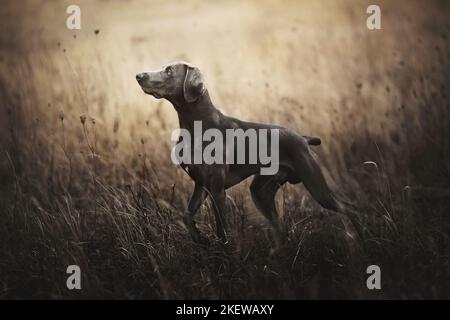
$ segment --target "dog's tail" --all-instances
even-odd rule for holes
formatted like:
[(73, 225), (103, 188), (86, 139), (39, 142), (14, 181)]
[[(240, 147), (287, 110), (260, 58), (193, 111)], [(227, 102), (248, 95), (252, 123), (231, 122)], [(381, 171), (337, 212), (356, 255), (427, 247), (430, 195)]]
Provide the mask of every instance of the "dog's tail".
[(302, 136), (307, 140), (308, 145), (317, 146), (319, 146), (321, 143), (321, 139), (317, 137), (306, 136)]

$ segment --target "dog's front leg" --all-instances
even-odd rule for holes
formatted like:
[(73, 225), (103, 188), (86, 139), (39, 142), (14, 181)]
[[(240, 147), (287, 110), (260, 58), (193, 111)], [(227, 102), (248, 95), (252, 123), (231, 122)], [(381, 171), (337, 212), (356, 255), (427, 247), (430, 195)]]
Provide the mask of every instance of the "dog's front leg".
[(225, 190), (220, 190), (222, 191), (211, 192), (213, 207), (214, 207), (214, 211), (216, 223), (216, 232), (218, 237), (223, 243), (227, 243), (226, 232), (226, 225), (224, 216), (225, 202), (226, 197)]
[(207, 193), (200, 184), (196, 183), (194, 190), (189, 201), (188, 207), (184, 214), (183, 220), (194, 242), (200, 243), (204, 243), (205, 239), (201, 235), (195, 224), (194, 217), (195, 214), (198, 210), (205, 199), (207, 195)]
[(223, 243), (227, 243), (226, 232), (226, 224), (224, 216), (225, 204), (226, 199), (225, 184), (225, 175), (221, 174), (215, 174), (209, 182), (208, 190), (211, 196), (212, 203), (214, 211), (216, 223), (216, 232), (218, 237)]

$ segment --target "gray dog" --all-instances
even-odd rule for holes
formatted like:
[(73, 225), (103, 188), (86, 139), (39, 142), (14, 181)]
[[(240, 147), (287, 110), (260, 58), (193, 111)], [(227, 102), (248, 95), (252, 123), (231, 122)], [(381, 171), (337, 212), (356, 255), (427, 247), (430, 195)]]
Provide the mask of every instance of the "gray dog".
[(324, 208), (336, 211), (341, 211), (341, 205), (334, 197), (325, 180), (319, 165), (312, 154), (309, 145), (320, 145), (320, 138), (302, 136), (285, 128), (277, 126), (243, 121), (223, 115), (212, 103), (204, 80), (198, 68), (184, 62), (178, 62), (166, 66), (157, 71), (140, 73), (135, 76), (144, 92), (153, 96), (158, 99), (163, 98), (171, 102), (178, 114), (180, 128), (187, 129), (191, 134), (194, 130), (194, 121), (202, 121), (203, 130), (215, 128), (223, 132), (228, 129), (279, 129), (279, 171), (273, 175), (260, 175), (261, 164), (180, 164), (183, 168), (195, 182), (195, 187), (184, 216), (184, 221), (194, 241), (201, 243), (205, 241), (195, 225), (194, 215), (208, 195), (211, 195), (215, 215), (217, 235), (223, 242), (227, 242), (223, 215), (226, 196), (225, 190), (239, 183), (250, 176), (256, 175), (250, 187), (252, 198), (257, 207), (272, 224), (276, 239), (281, 239), (285, 229), (279, 221), (275, 203), (275, 196), (278, 190), (284, 183), (289, 182), (295, 184), (302, 182), (315, 200)]

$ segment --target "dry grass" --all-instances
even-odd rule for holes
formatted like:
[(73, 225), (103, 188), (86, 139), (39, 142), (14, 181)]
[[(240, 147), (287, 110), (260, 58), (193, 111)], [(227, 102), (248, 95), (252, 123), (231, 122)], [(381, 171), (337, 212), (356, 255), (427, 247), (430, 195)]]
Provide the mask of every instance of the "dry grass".
[[(179, 3), (174, 1), (78, 1), (82, 9), (82, 31), (74, 32), (65, 29), (65, 2), (28, 1), (27, 5), (8, 0), (2, 5), (0, 47), (0, 152), (0, 298), (35, 297), (208, 298), (449, 298), (450, 148), (449, 87), (449, 6), (446, 2), (392, 1), (381, 2), (383, 30), (374, 32), (365, 28), (367, 4), (354, 1), (301, 3), (297, 1), (195, 1)], [(340, 217), (319, 208), (302, 187), (285, 186), (277, 199), (290, 239), (280, 251), (273, 253), (269, 227), (250, 202), (246, 182), (229, 192), (229, 221), (232, 245), (225, 249), (215, 241), (210, 204), (206, 202), (198, 216), (199, 225), (211, 242), (210, 248), (201, 248), (192, 243), (180, 218), (193, 183), (170, 162), (170, 132), (177, 127), (176, 113), (167, 102), (159, 102), (142, 93), (134, 80), (135, 73), (180, 58), (199, 65), (208, 82), (212, 98), (225, 112), (241, 118), (282, 124), (298, 131), (321, 136), (324, 145), (316, 149), (335, 189), (356, 207), (365, 233), (356, 241), (349, 236)], [(70, 264), (79, 264), (84, 275), (80, 293), (65, 289), (65, 267)], [(383, 290), (375, 292), (365, 289), (366, 267), (371, 264), (381, 265)]]

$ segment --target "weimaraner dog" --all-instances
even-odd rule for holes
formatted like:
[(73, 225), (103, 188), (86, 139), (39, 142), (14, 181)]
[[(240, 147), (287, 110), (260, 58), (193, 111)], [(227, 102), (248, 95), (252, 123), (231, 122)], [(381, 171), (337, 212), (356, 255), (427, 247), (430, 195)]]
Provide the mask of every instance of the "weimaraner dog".
[(180, 163), (183, 168), (195, 182), (195, 187), (184, 215), (184, 222), (195, 242), (203, 243), (205, 239), (200, 233), (195, 224), (194, 215), (209, 194), (212, 199), (216, 223), (216, 232), (220, 240), (226, 242), (226, 231), (223, 215), (225, 207), (226, 195), (225, 190), (239, 183), (250, 176), (256, 175), (250, 187), (252, 198), (258, 208), (271, 223), (274, 231), (275, 239), (279, 239), (283, 236), (284, 228), (279, 221), (275, 203), (275, 196), (280, 187), (287, 182), (294, 184), (302, 182), (315, 200), (324, 208), (340, 212), (341, 205), (333, 195), (325, 180), (319, 165), (312, 154), (309, 145), (320, 145), (320, 138), (303, 136), (285, 128), (277, 126), (243, 121), (222, 114), (214, 105), (211, 100), (204, 80), (198, 68), (182, 61), (165, 66), (158, 71), (138, 73), (136, 79), (144, 92), (158, 99), (164, 98), (171, 102), (178, 114), (180, 127), (194, 133), (194, 121), (202, 121), (202, 130), (215, 128), (223, 132), (227, 129), (279, 129), (279, 171), (272, 175), (260, 175), (261, 164), (217, 164), (190, 164)]

